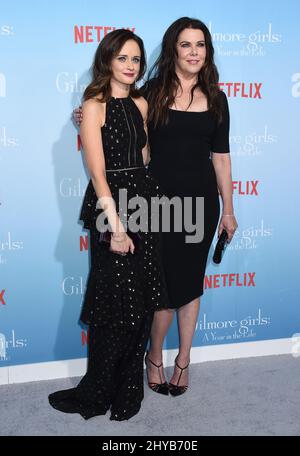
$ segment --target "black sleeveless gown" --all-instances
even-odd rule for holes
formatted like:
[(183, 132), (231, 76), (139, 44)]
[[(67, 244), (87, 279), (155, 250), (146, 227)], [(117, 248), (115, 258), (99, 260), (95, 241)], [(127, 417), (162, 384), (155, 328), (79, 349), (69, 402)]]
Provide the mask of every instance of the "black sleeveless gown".
[[(184, 198), (189, 197), (192, 204), (192, 216), (195, 223), (196, 197), (204, 197), (204, 234), (202, 242), (192, 243), (186, 243), (186, 236), (191, 234), (184, 229), (180, 232), (174, 232), (174, 220), (171, 215), (171, 231), (162, 233), (162, 256), (170, 304), (170, 308), (176, 309), (203, 295), (205, 271), (209, 252), (218, 224), (220, 213), (219, 195), (215, 171), (211, 158), (211, 152), (220, 153), (230, 153), (229, 138), (229, 111), (227, 98), (224, 92), (220, 91), (218, 95), (222, 113), (222, 122), (218, 124), (213, 114), (210, 110), (199, 112), (178, 111), (169, 109), (169, 121), (167, 125), (160, 125), (154, 126), (153, 122), (148, 123), (148, 137), (151, 155), (151, 160), (149, 164), (149, 172), (156, 181), (164, 194), (169, 198), (178, 197), (181, 201), (184, 212), (185, 203)], [(157, 83), (153, 78), (141, 88), (142, 95), (147, 99)]]
[[(89, 326), (88, 370), (76, 388), (56, 392), (49, 395), (49, 402), (54, 408), (67, 413), (78, 413), (86, 419), (104, 414), (111, 408), (110, 419), (119, 421), (131, 418), (139, 411), (144, 394), (143, 383), (143, 369), (144, 355), (150, 332), (154, 311), (169, 307), (168, 297), (161, 258), (160, 233), (148, 231), (142, 232), (137, 252), (123, 256), (110, 252), (107, 246), (99, 242), (100, 234), (96, 227), (97, 216), (103, 212), (96, 207), (97, 197), (90, 179), (84, 198), (80, 218), (90, 233), (91, 265), (80, 320)], [(132, 98), (111, 98), (106, 106), (106, 121), (101, 130), (106, 166), (107, 179), (118, 211), (119, 189), (126, 189), (128, 200), (137, 195), (143, 197), (149, 202), (151, 197), (161, 197), (161, 192), (156, 182), (147, 172), (143, 163), (142, 150), (147, 141), (141, 114)], [(128, 219), (133, 211), (128, 208), (127, 215)]]

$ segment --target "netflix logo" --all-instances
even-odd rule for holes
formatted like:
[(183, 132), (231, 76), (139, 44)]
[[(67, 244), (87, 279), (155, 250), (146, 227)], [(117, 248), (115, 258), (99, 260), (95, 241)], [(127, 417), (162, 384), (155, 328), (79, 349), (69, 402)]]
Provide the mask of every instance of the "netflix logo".
[(246, 182), (238, 181), (233, 181), (232, 184), (232, 189), (233, 193), (237, 193), (239, 195), (245, 195), (258, 196), (258, 192), (257, 188), (259, 181), (257, 180), (255, 181), (244, 181)]
[(204, 285), (205, 289), (225, 287), (255, 287), (256, 285), (254, 280), (255, 276), (255, 272), (248, 272), (246, 273), (232, 273), (216, 274), (206, 275), (204, 281)]
[(261, 93), (262, 83), (258, 83), (252, 82), (248, 83), (242, 82), (220, 82), (219, 85), (220, 89), (225, 92), (228, 97), (237, 98), (246, 98), (261, 99), (262, 97)]
[(0, 304), (5, 305), (6, 303), (4, 299), (5, 288), (4, 290), (3, 288), (0, 292)]
[[(117, 27), (111, 26), (103, 26), (81, 25), (74, 25), (74, 44), (83, 43), (87, 43), (100, 42), (108, 33), (117, 29)], [(135, 32), (135, 27), (123, 27), (121, 28)]]
[(80, 251), (88, 251), (89, 246), (88, 239), (88, 235), (86, 235), (84, 236), (80, 235), (79, 245)]
[(89, 342), (89, 331), (86, 331), (82, 330), (81, 333), (81, 342), (82, 346), (84, 346), (88, 344)]

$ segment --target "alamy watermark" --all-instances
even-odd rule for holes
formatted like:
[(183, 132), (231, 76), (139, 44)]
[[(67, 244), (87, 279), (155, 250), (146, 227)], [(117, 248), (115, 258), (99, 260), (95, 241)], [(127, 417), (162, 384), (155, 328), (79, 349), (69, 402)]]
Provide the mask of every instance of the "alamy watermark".
[[(204, 197), (183, 197), (175, 196), (171, 198), (164, 196), (159, 197), (157, 196), (150, 198), (150, 205), (148, 200), (138, 195), (133, 197), (128, 200), (128, 192), (126, 188), (119, 189), (118, 214), (121, 221), (126, 231), (128, 230), (134, 233), (139, 232), (160, 232), (168, 232), (172, 231), (189, 233), (185, 236), (185, 243), (198, 243), (202, 241), (204, 236)], [(96, 209), (104, 209), (98, 216), (96, 222), (96, 226), (99, 232), (104, 232), (111, 229), (105, 211), (113, 205), (115, 208), (115, 202), (113, 198), (109, 197), (100, 197), (97, 202)], [(133, 211), (128, 217), (128, 210)]]

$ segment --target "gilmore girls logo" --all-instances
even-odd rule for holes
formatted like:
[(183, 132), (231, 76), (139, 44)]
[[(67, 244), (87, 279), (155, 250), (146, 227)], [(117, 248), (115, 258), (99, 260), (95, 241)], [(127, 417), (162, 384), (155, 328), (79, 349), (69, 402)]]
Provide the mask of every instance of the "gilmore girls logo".
[[(6, 237), (0, 238), (0, 265), (2, 264), (6, 264), (7, 262), (7, 256), (3, 256), (3, 251), (5, 255), (12, 253), (17, 252), (23, 249), (23, 241), (15, 240), (14, 236), (10, 231), (6, 233)], [(0, 298), (0, 304), (1, 302), (1, 296)]]
[(208, 27), (211, 33), (216, 53), (221, 56), (228, 57), (263, 57), (267, 54), (266, 49), (268, 45), (279, 45), (282, 41), (282, 35), (278, 33), (275, 33), (274, 27), (272, 23), (260, 27), (256, 30), (249, 33), (242, 33), (239, 31), (235, 32), (217, 31), (214, 30), (212, 22), (210, 22)]
[(257, 336), (256, 330), (260, 327), (270, 326), (271, 322), (270, 316), (264, 316), (261, 308), (259, 308), (256, 316), (249, 315), (246, 317), (239, 320), (229, 320), (213, 321), (208, 319), (205, 312), (203, 316), (203, 319), (197, 322), (195, 331), (202, 332), (203, 334), (202, 342), (211, 342), (220, 343), (228, 341), (237, 341), (238, 339), (253, 338)]
[(10, 36), (14, 35), (14, 33), (13, 26), (7, 25), (0, 25), (0, 36)]
[(266, 225), (264, 219), (261, 219), (260, 224), (254, 225), (244, 228), (237, 229), (233, 238), (229, 245), (227, 247), (228, 250), (242, 250), (255, 249), (259, 247), (266, 238), (272, 238), (273, 234), (273, 228)]
[(244, 136), (238, 134), (236, 135), (230, 134), (230, 145), (232, 146), (231, 155), (244, 156), (255, 157), (261, 154), (266, 146), (278, 143), (278, 135), (273, 134), (270, 130), (269, 125), (265, 124), (262, 131), (254, 131), (244, 135)]
[(6, 126), (0, 126), (0, 149), (3, 148), (11, 148), (18, 147), (19, 145), (19, 140), (16, 138), (11, 136), (10, 132), (7, 130)]
[(27, 347), (28, 343), (27, 339), (18, 338), (16, 332), (13, 328), (10, 333), (8, 335), (1, 333), (0, 336), (0, 361), (6, 361), (11, 359), (10, 352), (12, 350), (19, 349), (23, 349)]

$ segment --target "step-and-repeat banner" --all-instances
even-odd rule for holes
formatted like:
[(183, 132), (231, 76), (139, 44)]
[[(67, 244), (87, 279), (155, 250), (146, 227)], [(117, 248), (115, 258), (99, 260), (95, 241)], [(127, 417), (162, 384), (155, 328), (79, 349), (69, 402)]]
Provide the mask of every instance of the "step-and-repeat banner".
[[(228, 97), (231, 116), (230, 136), (234, 202), (239, 228), (220, 265), (212, 264), (212, 248), (209, 256), (203, 297), (193, 347), (287, 338), (299, 331), (298, 263), (299, 241), (299, 159), (300, 53), (299, 0), (276, 2), (270, 0), (246, 2), (216, 0), (212, 3), (195, 0), (170, 2), (135, 0), (107, 2), (98, 0), (40, 1), (2, 0), (0, 12), (0, 367), (85, 357), (87, 349), (87, 331), (78, 322), (89, 266), (88, 234), (77, 219), (88, 179), (84, 166), (78, 133), (71, 119), (72, 109), (80, 104), (83, 91), (89, 80), (89, 70), (97, 45), (105, 35), (116, 28), (128, 28), (143, 37), (150, 66), (158, 55), (162, 34), (174, 20), (182, 16), (196, 17), (205, 22), (212, 34), (221, 87)], [(170, 349), (179, 346), (175, 320), (165, 342), (165, 348)]]

